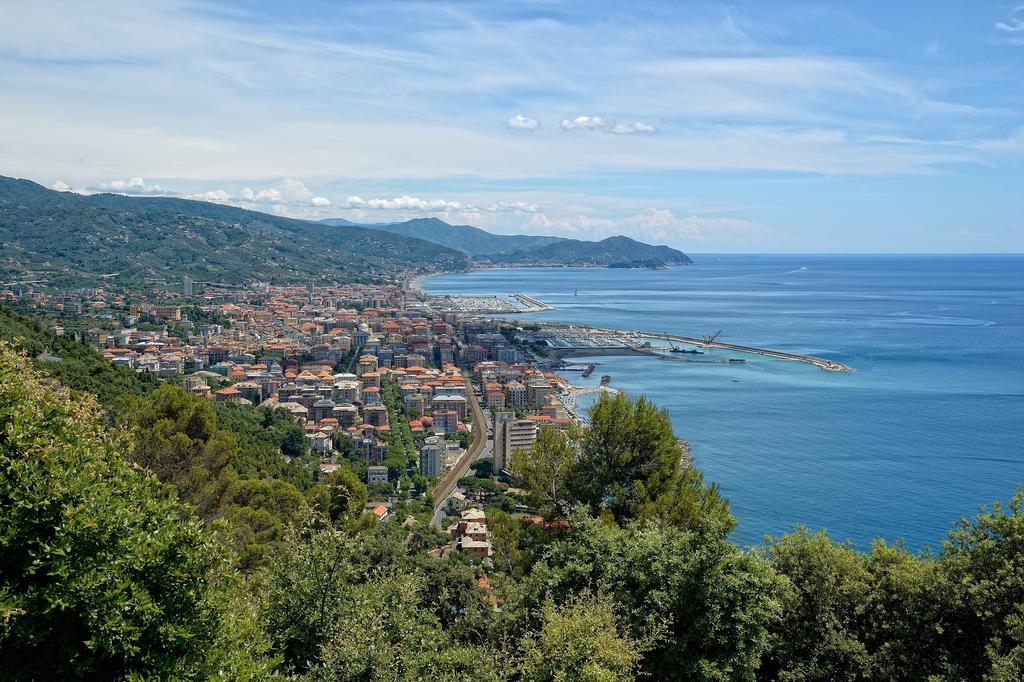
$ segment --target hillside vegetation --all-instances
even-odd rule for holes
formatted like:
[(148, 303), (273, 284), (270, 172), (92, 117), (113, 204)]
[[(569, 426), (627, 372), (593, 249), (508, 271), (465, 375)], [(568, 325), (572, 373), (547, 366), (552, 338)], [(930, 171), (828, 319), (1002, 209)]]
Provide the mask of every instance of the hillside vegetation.
[(205, 202), (163, 197), (129, 197), (111, 194), (84, 195), (50, 190), (30, 181), (0, 176), (0, 280), (43, 279), (56, 286), (96, 283), (104, 276), (120, 286), (177, 282), (186, 274), (196, 281), (242, 283), (254, 281), (299, 282), (315, 279), (361, 281), (413, 271), (461, 270), (466, 265), (465, 255), (430, 242), (360, 227), (334, 227)]

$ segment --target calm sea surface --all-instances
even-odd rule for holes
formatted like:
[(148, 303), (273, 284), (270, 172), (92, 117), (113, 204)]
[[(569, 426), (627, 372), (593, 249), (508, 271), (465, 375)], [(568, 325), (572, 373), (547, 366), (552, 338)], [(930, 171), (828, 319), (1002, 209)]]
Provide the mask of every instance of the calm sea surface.
[[(556, 307), (554, 311), (522, 318), (701, 336), (723, 330), (722, 341), (834, 358), (855, 368), (853, 375), (827, 373), (807, 365), (752, 356), (744, 366), (642, 357), (600, 357), (598, 370), (588, 379), (566, 374), (575, 384), (594, 385), (604, 373), (612, 375), (612, 385), (633, 394), (644, 394), (670, 411), (677, 433), (691, 441), (697, 464), (726, 494), (739, 521), (734, 540), (747, 545), (802, 524), (867, 548), (874, 537), (905, 541), (910, 547), (937, 546), (955, 520), (996, 499), (1006, 500), (1024, 480), (1024, 256), (914, 256), (702, 255), (695, 266), (658, 271), (587, 269), (541, 269), (491, 270), (430, 278), (424, 288), (433, 293), (468, 294), (528, 293)], [(737, 354), (713, 350), (690, 360), (720, 360)]]

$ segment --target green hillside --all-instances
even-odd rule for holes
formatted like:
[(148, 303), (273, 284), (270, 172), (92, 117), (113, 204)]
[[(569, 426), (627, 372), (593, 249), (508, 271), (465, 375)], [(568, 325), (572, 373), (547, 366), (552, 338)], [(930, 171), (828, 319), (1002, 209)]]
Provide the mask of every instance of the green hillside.
[(294, 282), (318, 278), (356, 281), (414, 271), (458, 270), (466, 265), (465, 255), (432, 243), (360, 227), (335, 227), (204, 202), (162, 197), (139, 198), (108, 194), (86, 196), (49, 190), (31, 181), (0, 177), (0, 280), (44, 279), (54, 286), (80, 285), (98, 281), (100, 275), (113, 275), (109, 280), (125, 286), (167, 283), (188, 275), (195, 280), (241, 283), (253, 281)]

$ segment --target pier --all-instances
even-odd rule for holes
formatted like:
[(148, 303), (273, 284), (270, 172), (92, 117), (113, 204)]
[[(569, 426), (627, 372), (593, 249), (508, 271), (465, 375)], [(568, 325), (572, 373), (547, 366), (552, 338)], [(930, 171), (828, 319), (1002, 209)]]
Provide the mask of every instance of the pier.
[(511, 296), (522, 304), (524, 307), (516, 312), (527, 313), (544, 312), (554, 310), (553, 307), (533, 297), (523, 294), (515, 294)]
[(618, 334), (629, 333), (639, 337), (660, 339), (690, 344), (708, 348), (717, 348), (789, 361), (803, 362), (812, 365), (829, 372), (848, 373), (853, 372), (852, 368), (839, 362), (817, 357), (748, 346), (727, 343), (719, 341), (665, 333), (651, 333), (639, 331), (625, 332), (618, 330), (600, 329), (599, 331)]

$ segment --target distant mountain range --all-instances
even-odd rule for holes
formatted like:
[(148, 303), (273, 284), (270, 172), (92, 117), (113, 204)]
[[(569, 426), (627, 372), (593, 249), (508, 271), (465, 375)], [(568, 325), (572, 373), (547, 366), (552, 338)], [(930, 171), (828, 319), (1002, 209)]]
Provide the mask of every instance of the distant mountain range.
[(453, 226), (433, 217), (378, 225), (359, 225), (338, 219), (315, 222), (287, 218), (219, 204), (168, 197), (132, 197), (114, 194), (82, 195), (51, 190), (28, 180), (0, 176), (0, 281), (44, 280), (54, 286), (83, 286), (106, 281), (129, 286), (170, 284), (187, 275), (197, 282), (245, 283), (254, 281), (301, 282), (313, 280), (362, 281), (418, 273), (464, 270), (474, 262), (501, 264), (586, 265), (621, 267), (658, 267), (692, 262), (685, 254), (664, 246), (650, 246), (622, 236), (591, 242), (547, 236), (498, 235), (470, 226)]
[(0, 281), (42, 279), (55, 286), (76, 285), (106, 281), (131, 286), (177, 282), (186, 274), (195, 280), (240, 283), (255, 281), (297, 282), (315, 279), (358, 281), (413, 272), (458, 271), (470, 265), (464, 253), (429, 242), (384, 231), (353, 226), (345, 229), (212, 203), (164, 197), (130, 197), (112, 194), (81, 195), (54, 191), (30, 181), (0, 176)]
[(462, 252), (476, 261), (513, 264), (578, 265), (595, 265), (619, 267), (653, 267), (693, 263), (691, 259), (680, 251), (664, 246), (651, 246), (624, 236), (617, 236), (594, 242), (551, 236), (519, 235), (498, 235), (469, 225), (451, 225), (437, 218), (421, 218), (395, 223), (358, 224), (341, 218), (319, 220), (320, 224), (349, 227), (362, 226), (424, 240)]

